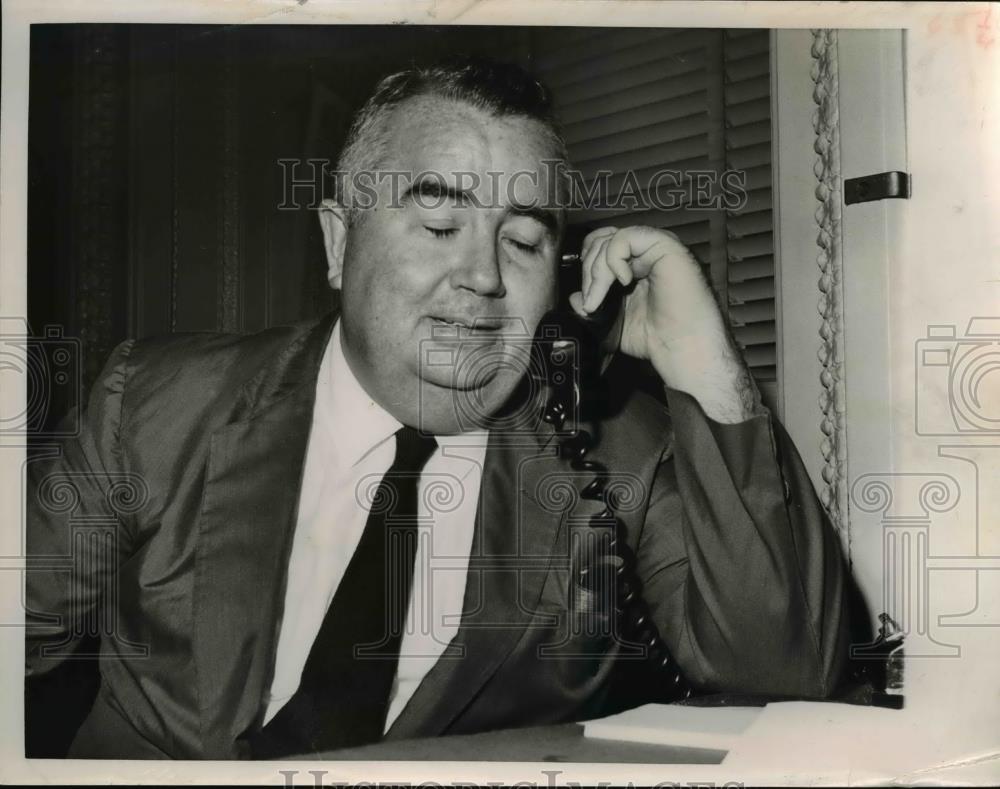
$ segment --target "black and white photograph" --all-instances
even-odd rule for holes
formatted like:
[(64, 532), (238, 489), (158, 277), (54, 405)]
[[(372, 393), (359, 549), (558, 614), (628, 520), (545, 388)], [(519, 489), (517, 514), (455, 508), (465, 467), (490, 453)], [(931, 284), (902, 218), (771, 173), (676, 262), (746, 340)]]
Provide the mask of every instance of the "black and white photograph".
[(365, 4), (327, 0), (153, 3), (141, 9), (109, 1), (5, 3), (0, 107), (0, 458), (5, 507), (3, 534), (4, 782), (494, 785), (988, 784), (1000, 779), (1000, 229), (1000, 49), (1000, 20), (989, 3), (708, 3), (589, 0)]

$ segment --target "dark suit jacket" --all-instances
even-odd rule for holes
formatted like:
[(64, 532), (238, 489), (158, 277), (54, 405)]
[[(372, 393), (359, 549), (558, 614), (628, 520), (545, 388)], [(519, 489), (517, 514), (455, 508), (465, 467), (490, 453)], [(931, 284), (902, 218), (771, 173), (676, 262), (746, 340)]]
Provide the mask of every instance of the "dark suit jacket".
[[(260, 723), (273, 670), (286, 573), (319, 364), (335, 316), (317, 322), (273, 329), (248, 337), (199, 334), (121, 344), (93, 388), (79, 437), (64, 442), (59, 456), (32, 463), (28, 472), (27, 666), (30, 677), (57, 666), (88, 626), (102, 631), (99, 694), (70, 751), (72, 757), (234, 759), (248, 754), (240, 736)], [(589, 454), (641, 493), (619, 510), (654, 619), (687, 677), (702, 689), (822, 697), (831, 693), (846, 653), (845, 579), (838, 541), (827, 523), (799, 458), (783, 430), (766, 414), (737, 425), (716, 425), (687, 394), (670, 391), (667, 408), (639, 393), (601, 424), (601, 443)], [(558, 722), (593, 714), (606, 699), (618, 645), (575, 630), (571, 612), (570, 534), (599, 507), (565, 494), (564, 482), (579, 490), (589, 479), (558, 457), (552, 429), (542, 422), (536, 432), (512, 440), (492, 433), (485, 461), (463, 620), (452, 650), (431, 670), (386, 736), (404, 738)]]

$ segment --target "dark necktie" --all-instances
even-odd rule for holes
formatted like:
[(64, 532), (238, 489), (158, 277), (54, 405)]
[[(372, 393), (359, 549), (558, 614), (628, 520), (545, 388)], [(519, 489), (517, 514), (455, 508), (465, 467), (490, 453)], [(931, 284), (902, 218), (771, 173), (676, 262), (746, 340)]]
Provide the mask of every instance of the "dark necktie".
[(435, 448), (434, 438), (421, 436), (413, 427), (402, 427), (396, 434), (396, 457), (376, 490), (362, 537), (333, 598), (305, 664), (298, 689), (261, 731), (250, 737), (253, 759), (265, 759), (312, 753), (374, 742), (382, 737), (409, 602), (417, 540), (417, 495), (420, 472)]

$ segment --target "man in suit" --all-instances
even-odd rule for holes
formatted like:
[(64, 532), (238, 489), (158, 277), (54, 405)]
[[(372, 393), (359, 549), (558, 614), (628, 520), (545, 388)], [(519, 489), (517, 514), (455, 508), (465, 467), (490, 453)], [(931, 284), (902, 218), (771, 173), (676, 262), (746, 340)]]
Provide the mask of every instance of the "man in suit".
[[(330, 751), (349, 744), (580, 719), (622, 704), (615, 678), (646, 672), (653, 657), (666, 668), (641, 675), (647, 698), (670, 698), (671, 687), (822, 698), (834, 692), (846, 658), (845, 576), (839, 548), (791, 442), (761, 402), (696, 261), (672, 234), (645, 227), (601, 228), (588, 235), (581, 250), (582, 288), (569, 301), (581, 318), (596, 312), (615, 283), (625, 289), (619, 349), (649, 362), (663, 381), (667, 407), (636, 390), (588, 417), (587, 467), (544, 410), (547, 393), (528, 386), (535, 328), (557, 299), (557, 258), (567, 217), (551, 197), (565, 187), (546, 163), (566, 159), (544, 88), (515, 67), (469, 62), (403, 72), (384, 79), (353, 125), (338, 168), (349, 174), (343, 190), (320, 210), (331, 285), (341, 293), (341, 311), (318, 321), (248, 336), (190, 335), (122, 343), (91, 391), (81, 433), (29, 470), (28, 676), (44, 675), (71, 654), (84, 619), (102, 621), (99, 693), (70, 750), (70, 756), (105, 758), (263, 758)], [(576, 535), (599, 531), (605, 503), (619, 516), (618, 541), (590, 564), (578, 562)], [(391, 553), (391, 508), (411, 500), (409, 541), (430, 549)], [(626, 589), (596, 600), (580, 573), (621, 565)], [(600, 467), (631, 496), (609, 499), (584, 491)], [(434, 480), (451, 480), (452, 502), (435, 508), (427, 500)], [(81, 537), (81, 526), (110, 519), (111, 541)], [(430, 626), (401, 632), (398, 610), (432, 619)], [(73, 554), (75, 571), (43, 559)], [(647, 651), (621, 638), (627, 625)], [(380, 171), (405, 177), (358, 179)]]

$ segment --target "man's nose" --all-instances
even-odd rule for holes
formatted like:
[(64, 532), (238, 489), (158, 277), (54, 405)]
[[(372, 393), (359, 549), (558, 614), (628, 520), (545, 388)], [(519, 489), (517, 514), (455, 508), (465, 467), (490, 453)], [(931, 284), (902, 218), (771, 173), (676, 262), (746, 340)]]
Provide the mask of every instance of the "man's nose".
[(489, 297), (503, 297), (506, 293), (500, 266), (500, 258), (497, 243), (492, 242), (477, 244), (465, 250), (460, 263), (454, 269), (451, 276), (451, 283), (454, 288), (472, 291), (478, 296)]

